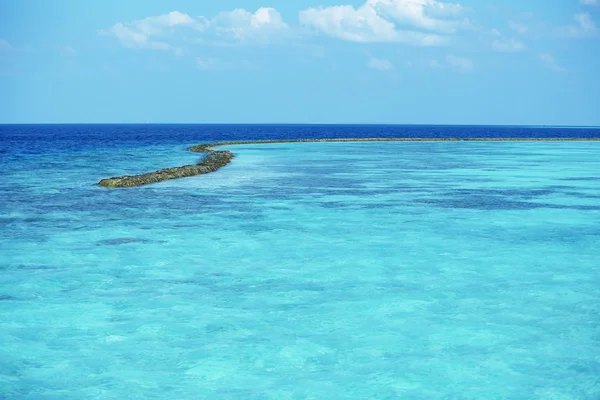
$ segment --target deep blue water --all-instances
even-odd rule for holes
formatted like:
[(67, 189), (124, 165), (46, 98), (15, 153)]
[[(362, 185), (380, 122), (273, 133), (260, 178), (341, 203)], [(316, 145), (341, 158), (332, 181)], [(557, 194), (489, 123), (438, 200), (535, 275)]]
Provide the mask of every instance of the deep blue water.
[(587, 138), (600, 136), (600, 128), (564, 127), (541, 127), (461, 126), (424, 126), (413, 125), (409, 126), (365, 125), (162, 125), (158, 124), (146, 125), (0, 125), (1, 149), (6, 150), (5, 146), (13, 144), (20, 145), (27, 143), (29, 151), (44, 150), (44, 145), (69, 149), (78, 149), (91, 147), (134, 146), (140, 143), (153, 144), (181, 144), (220, 140), (296, 139), (360, 137), (429, 137), (433, 138), (458, 137), (464, 138), (479, 137), (489, 138), (498, 137), (522, 137), (526, 138), (547, 137), (576, 137)]
[(228, 146), (237, 155), (231, 164), (215, 173), (128, 189), (105, 189), (95, 185), (100, 178), (144, 172), (194, 162), (201, 156), (184, 150), (195, 143), (225, 140), (366, 137), (600, 137), (600, 129), (499, 127), (102, 125), (2, 126), (0, 131), (0, 400), (136, 399), (545, 399), (598, 400), (600, 391), (600, 142), (436, 142), (306, 143)]

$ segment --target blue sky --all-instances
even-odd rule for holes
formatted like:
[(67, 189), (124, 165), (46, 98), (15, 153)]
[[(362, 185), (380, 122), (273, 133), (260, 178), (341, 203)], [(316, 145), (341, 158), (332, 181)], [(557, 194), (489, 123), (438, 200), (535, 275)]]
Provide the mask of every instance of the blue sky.
[(0, 2), (0, 123), (82, 122), (97, 123), (382, 123), (421, 124), (600, 125), (600, 0), (368, 0), (360, 1), (338, 0), (222, 0), (215, 2), (196, 0), (114, 0), (92, 1), (70, 0), (5, 0)]

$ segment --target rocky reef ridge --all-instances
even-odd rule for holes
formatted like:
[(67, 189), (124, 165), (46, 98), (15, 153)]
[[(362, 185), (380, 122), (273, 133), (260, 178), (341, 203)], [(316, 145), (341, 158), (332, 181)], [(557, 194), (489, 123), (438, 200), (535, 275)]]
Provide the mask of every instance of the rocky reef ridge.
[(231, 162), (234, 156), (230, 151), (225, 150), (217, 151), (206, 149), (209, 154), (198, 163), (194, 165), (186, 165), (178, 167), (168, 168), (148, 173), (137, 175), (116, 177), (103, 179), (97, 183), (101, 186), (112, 188), (135, 187), (167, 180), (180, 178), (204, 174), (216, 171)]
[(115, 188), (134, 187), (168, 180), (205, 174), (216, 171), (230, 163), (234, 157), (233, 153), (227, 150), (212, 150), (213, 147), (232, 145), (261, 144), (318, 142), (376, 142), (395, 141), (416, 142), (437, 141), (441, 142), (454, 141), (600, 141), (600, 138), (337, 138), (333, 139), (306, 139), (272, 140), (234, 141), (228, 141), (200, 144), (187, 148), (191, 151), (208, 154), (195, 165), (187, 165), (159, 170), (138, 175), (114, 177), (100, 180), (97, 185), (109, 188)]

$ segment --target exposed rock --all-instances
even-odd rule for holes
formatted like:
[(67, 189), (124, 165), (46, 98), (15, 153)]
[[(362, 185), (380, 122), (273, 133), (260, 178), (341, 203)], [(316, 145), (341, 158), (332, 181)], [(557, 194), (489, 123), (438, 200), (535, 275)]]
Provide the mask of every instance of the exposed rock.
[(222, 151), (216, 151), (205, 149), (209, 154), (196, 165), (186, 165), (179, 167), (169, 168), (139, 175), (115, 177), (101, 180), (98, 184), (101, 186), (113, 188), (130, 187), (134, 187), (167, 180), (204, 174), (216, 171), (229, 163), (233, 157), (232, 153), (226, 150)]

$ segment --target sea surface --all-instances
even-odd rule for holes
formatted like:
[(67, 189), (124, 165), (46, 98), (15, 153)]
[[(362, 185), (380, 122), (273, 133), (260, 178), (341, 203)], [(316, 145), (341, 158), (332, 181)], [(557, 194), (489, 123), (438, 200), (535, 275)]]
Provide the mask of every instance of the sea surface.
[(106, 189), (96, 185), (99, 179), (198, 162), (202, 155), (184, 150), (191, 144), (227, 140), (365, 137), (600, 137), (600, 129), (442, 126), (0, 125), (0, 400), (159, 399), (292, 399), (420, 399), (424, 400), (537, 399), (600, 399), (600, 142), (406, 142), (298, 143), (227, 146), (236, 156), (231, 164), (215, 173), (126, 189)]

